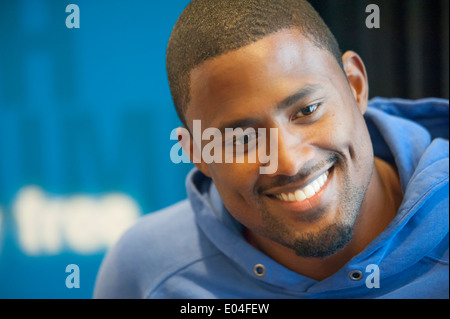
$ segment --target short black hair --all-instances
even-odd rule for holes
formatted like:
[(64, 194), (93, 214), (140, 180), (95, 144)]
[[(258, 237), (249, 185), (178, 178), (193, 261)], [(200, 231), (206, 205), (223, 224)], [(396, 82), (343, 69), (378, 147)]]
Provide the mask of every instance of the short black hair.
[(185, 114), (190, 98), (190, 73), (192, 69), (209, 59), (240, 48), (283, 29), (296, 28), (319, 48), (327, 50), (333, 55), (342, 68), (342, 56), (337, 41), (323, 20), (310, 4), (304, 0), (193, 0), (186, 7), (176, 22), (169, 40), (166, 55), (166, 63), (168, 79), (174, 105), (181, 121), (186, 128)]

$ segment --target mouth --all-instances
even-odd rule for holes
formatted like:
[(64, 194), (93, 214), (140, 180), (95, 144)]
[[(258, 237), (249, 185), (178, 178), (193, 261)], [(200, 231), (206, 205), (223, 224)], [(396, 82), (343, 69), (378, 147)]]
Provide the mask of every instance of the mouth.
[(320, 204), (324, 197), (324, 193), (330, 193), (329, 191), (325, 192), (330, 181), (330, 176), (334, 169), (334, 165), (325, 171), (309, 180), (306, 185), (303, 183), (297, 186), (292, 185), (281, 188), (277, 190), (275, 189), (266, 195), (290, 210), (299, 211), (308, 210)]
[(272, 195), (281, 201), (292, 202), (301, 202), (312, 197), (321, 191), (328, 179), (329, 174), (329, 170), (328, 170), (316, 178), (303, 187), (290, 192), (282, 192)]

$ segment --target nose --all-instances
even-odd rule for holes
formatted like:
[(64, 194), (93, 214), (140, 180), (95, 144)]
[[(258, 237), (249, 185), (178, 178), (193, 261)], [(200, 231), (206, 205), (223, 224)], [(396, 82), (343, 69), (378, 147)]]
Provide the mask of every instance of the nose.
[(316, 153), (315, 148), (306, 141), (302, 134), (297, 131), (288, 131), (279, 129), (278, 132), (277, 146), (278, 154), (278, 166), (276, 171), (271, 175), (275, 176), (276, 175), (295, 176), (305, 164), (314, 158)]

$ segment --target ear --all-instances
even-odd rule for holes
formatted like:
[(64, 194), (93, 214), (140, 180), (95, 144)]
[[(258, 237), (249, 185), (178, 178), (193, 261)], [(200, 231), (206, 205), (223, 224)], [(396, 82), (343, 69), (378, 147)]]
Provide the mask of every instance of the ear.
[(348, 80), (351, 89), (355, 99), (363, 115), (366, 111), (368, 102), (368, 94), (369, 90), (368, 81), (366, 70), (364, 64), (362, 60), (356, 52), (350, 51), (346, 51), (342, 57), (344, 70)]
[[(207, 164), (203, 160), (201, 154), (201, 147), (194, 140), (190, 132), (184, 127), (178, 127), (176, 132), (178, 137), (178, 141), (186, 155), (187, 155), (193, 164), (204, 174), (209, 177), (211, 177)], [(199, 140), (198, 143), (202, 143)]]

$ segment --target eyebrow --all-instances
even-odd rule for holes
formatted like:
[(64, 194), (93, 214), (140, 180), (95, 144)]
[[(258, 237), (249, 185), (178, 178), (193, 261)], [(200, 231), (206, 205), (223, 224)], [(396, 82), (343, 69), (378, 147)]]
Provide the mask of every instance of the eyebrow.
[(230, 122), (220, 126), (219, 129), (222, 133), (224, 133), (226, 128), (230, 128), (232, 129), (239, 128), (243, 128), (255, 126), (258, 122), (259, 121), (255, 118), (243, 118), (245, 119), (241, 119), (234, 121)]
[(307, 85), (303, 87), (293, 94), (289, 96), (282, 101), (276, 106), (277, 110), (282, 110), (289, 107), (297, 102), (302, 99), (324, 88), (319, 84), (310, 84), (312, 85)]
[[(304, 86), (294, 93), (283, 100), (277, 104), (276, 109), (281, 110), (285, 109), (291, 106), (300, 100), (324, 88), (319, 84), (310, 84), (305, 86)], [(244, 128), (253, 126), (259, 122), (257, 118), (245, 118), (233, 121), (232, 121), (220, 126), (219, 129), (222, 133), (225, 132), (225, 128), (229, 128), (234, 129), (239, 127)]]

